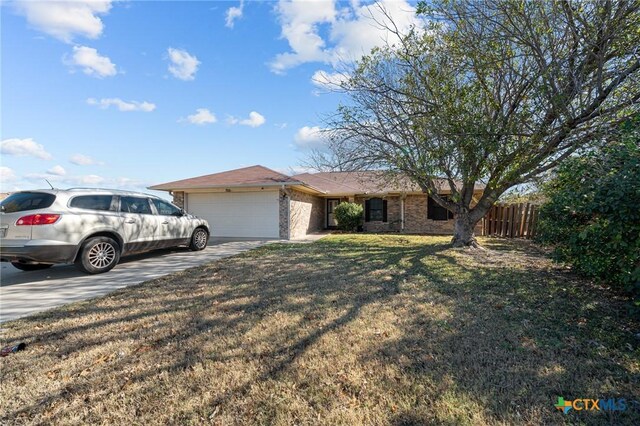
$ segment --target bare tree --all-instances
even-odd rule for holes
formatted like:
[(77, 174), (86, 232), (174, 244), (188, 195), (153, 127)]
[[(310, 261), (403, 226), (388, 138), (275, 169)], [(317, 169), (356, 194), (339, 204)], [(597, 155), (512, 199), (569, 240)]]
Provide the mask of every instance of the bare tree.
[[(314, 154), (317, 166), (349, 170), (377, 169), (408, 176), (437, 202), (455, 214), (454, 246), (477, 245), (473, 230), (501, 194), (513, 186), (528, 182), (553, 168), (563, 160), (588, 144), (590, 139), (609, 130), (639, 110), (640, 28), (639, 1), (527, 1), (513, 0), (457, 1), (438, 0), (419, 5), (419, 13), (424, 19), (424, 27), (400, 36), (400, 43), (374, 50), (355, 65), (351, 77), (340, 84), (348, 99), (329, 120), (329, 152)], [(438, 194), (437, 177), (443, 177), (451, 192), (450, 198)], [(483, 182), (487, 186), (480, 200), (472, 200), (474, 184)]]

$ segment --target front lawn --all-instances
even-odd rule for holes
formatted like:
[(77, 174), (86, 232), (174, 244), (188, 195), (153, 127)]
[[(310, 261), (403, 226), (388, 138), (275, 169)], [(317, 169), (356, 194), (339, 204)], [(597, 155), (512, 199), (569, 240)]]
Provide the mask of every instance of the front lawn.
[[(109, 295), (2, 325), (2, 344), (26, 341), (27, 350), (0, 359), (0, 423), (5, 424), (419, 424), (640, 424), (640, 342), (634, 336), (640, 329), (627, 313), (624, 299), (611, 290), (576, 278), (566, 270), (549, 262), (532, 244), (496, 239), (480, 240), (489, 250), (482, 252), (449, 248), (447, 237), (334, 235), (312, 244), (276, 244), (122, 290)], [(622, 413), (570, 411), (566, 416), (553, 407), (560, 395), (566, 399), (624, 397), (630, 407)]]

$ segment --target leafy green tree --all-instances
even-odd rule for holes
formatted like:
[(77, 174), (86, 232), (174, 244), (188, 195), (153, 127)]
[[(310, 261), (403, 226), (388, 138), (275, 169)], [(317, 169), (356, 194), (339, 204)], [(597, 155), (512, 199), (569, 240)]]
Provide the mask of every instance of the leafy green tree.
[(334, 210), (336, 221), (339, 229), (350, 232), (356, 231), (358, 227), (362, 224), (363, 214), (363, 208), (361, 204), (345, 202), (338, 204)]
[[(472, 229), (505, 191), (547, 173), (598, 135), (606, 133), (640, 109), (640, 17), (638, 0), (540, 1), (502, 0), (435, 0), (418, 6), (425, 25), (406, 34), (399, 34), (391, 22), (389, 29), (396, 32), (399, 42), (373, 51), (358, 62), (347, 79), (338, 84), (348, 99), (327, 122), (328, 150), (313, 154), (312, 161), (318, 167), (345, 170), (386, 170), (391, 178), (400, 175), (407, 176), (435, 201), (455, 214), (454, 246), (477, 245)], [(474, 186), (482, 182), (487, 186), (480, 199), (473, 200)], [(442, 188), (451, 193), (449, 198), (438, 195)]]
[(625, 125), (619, 138), (585, 154), (571, 158), (558, 168), (554, 178), (543, 187), (548, 201), (541, 207), (540, 212), (537, 238), (542, 242), (554, 246), (554, 254), (558, 260), (570, 263), (577, 272), (587, 276), (627, 287), (635, 296), (640, 305), (640, 128), (640, 118)]

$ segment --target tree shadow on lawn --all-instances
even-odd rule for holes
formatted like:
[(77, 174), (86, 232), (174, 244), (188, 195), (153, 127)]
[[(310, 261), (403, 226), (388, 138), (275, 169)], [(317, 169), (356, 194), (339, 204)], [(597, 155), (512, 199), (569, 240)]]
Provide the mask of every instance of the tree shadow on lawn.
[[(459, 282), (430, 280), (431, 290), (451, 298), (451, 313), (444, 319), (434, 319), (418, 312), (406, 320), (397, 341), (379, 343), (366, 359), (382, 359), (390, 363), (399, 363), (407, 374), (419, 381), (430, 383), (436, 391), (426, 393), (397, 417), (395, 424), (521, 424), (557, 424), (567, 422), (585, 424), (639, 424), (638, 401), (640, 396), (637, 355), (637, 345), (632, 339), (632, 330), (622, 312), (593, 296), (578, 293), (594, 291), (594, 287), (585, 285), (581, 289), (561, 275), (532, 281), (529, 272), (519, 272), (506, 275), (502, 271), (486, 272), (469, 270), (470, 278)], [(566, 416), (555, 409), (554, 405), (560, 395), (569, 400), (580, 398), (624, 398), (631, 407), (624, 413), (592, 413), (572, 411)], [(434, 418), (433, 412), (450, 414)], [(451, 405), (457, 410), (444, 410)], [(600, 297), (607, 298), (603, 291)]]
[[(585, 284), (558, 273), (500, 265), (492, 269), (469, 253), (450, 249), (445, 239), (425, 246), (420, 238), (388, 237), (362, 239), (346, 235), (304, 246), (274, 245), (117, 292), (110, 296), (11, 323), (8, 338), (29, 341), (32, 357), (14, 357), (3, 375), (17, 387), (16, 377), (23, 368), (22, 386), (36, 388), (22, 402), (12, 398), (0, 420), (69, 421), (71, 411), (80, 408), (82, 422), (123, 421), (130, 417), (149, 423), (217, 421), (224, 423), (284, 423), (321, 421), (327, 423), (560, 423), (566, 421), (600, 422), (603, 418), (581, 413), (565, 418), (552, 407), (556, 396), (594, 398), (607, 395), (638, 399), (637, 370), (630, 371), (621, 345), (629, 336), (618, 328), (625, 320)], [(629, 412), (615, 418), (615, 422), (638, 421), (637, 413)], [(46, 370), (50, 381), (36, 385)]]

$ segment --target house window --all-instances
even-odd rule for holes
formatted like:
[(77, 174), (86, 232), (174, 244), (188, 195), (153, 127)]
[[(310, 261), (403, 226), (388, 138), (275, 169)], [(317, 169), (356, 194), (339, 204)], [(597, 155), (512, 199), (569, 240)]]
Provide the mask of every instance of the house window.
[(373, 198), (365, 201), (365, 222), (378, 221), (387, 222), (387, 201), (380, 198)]
[(449, 219), (453, 219), (453, 213), (448, 210), (437, 203), (432, 197), (428, 197), (427, 215), (428, 219), (440, 221), (445, 221)]

